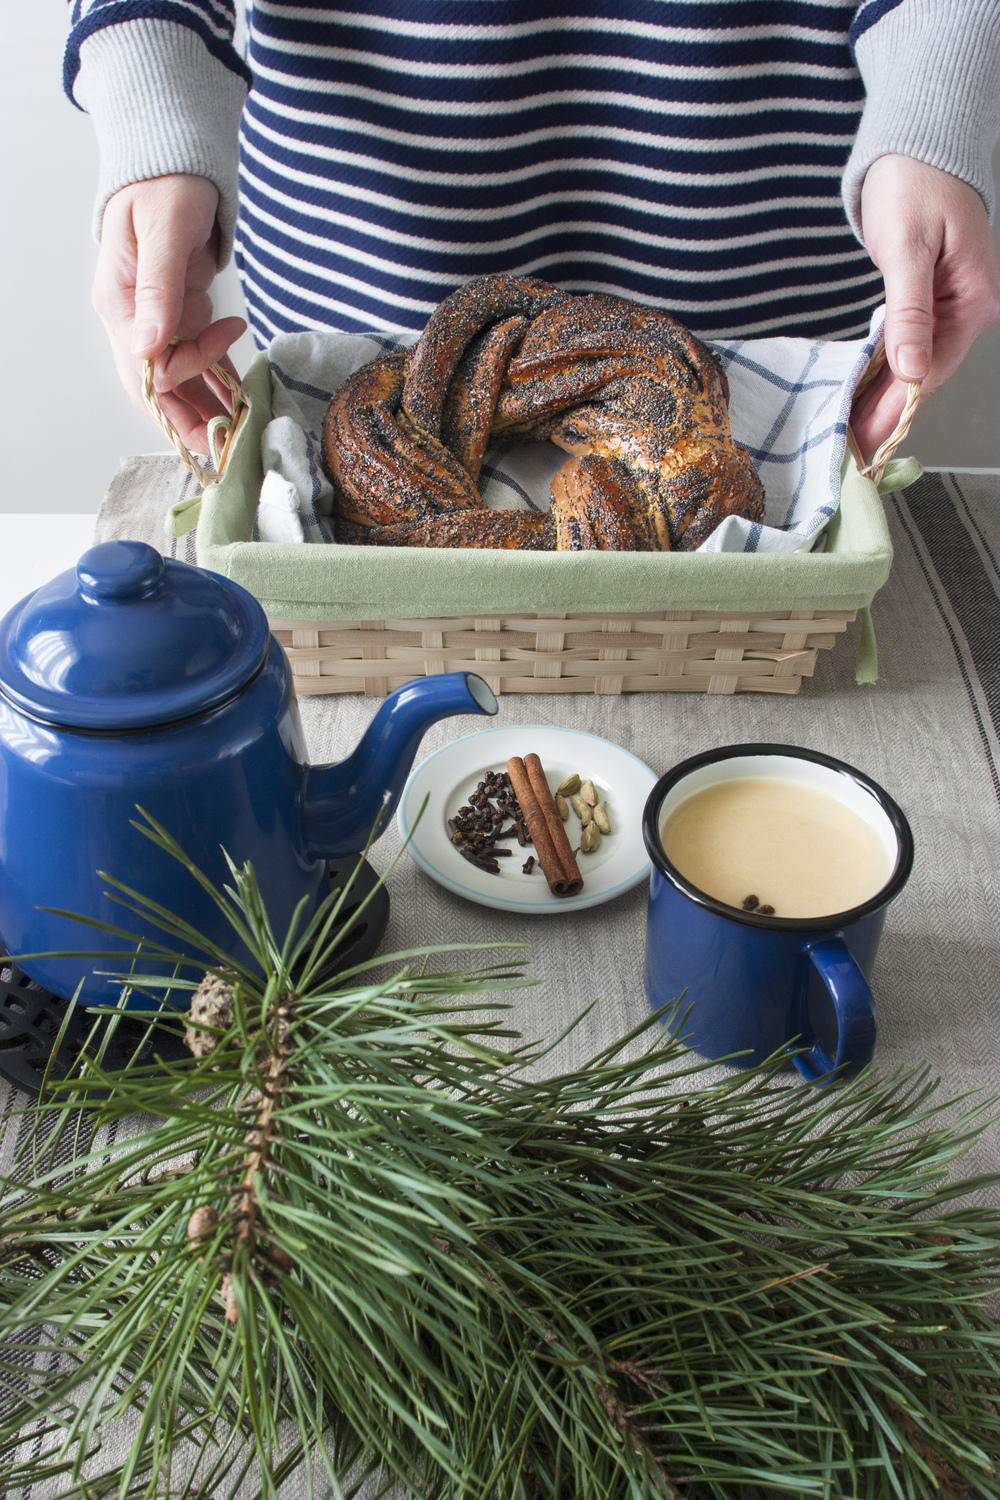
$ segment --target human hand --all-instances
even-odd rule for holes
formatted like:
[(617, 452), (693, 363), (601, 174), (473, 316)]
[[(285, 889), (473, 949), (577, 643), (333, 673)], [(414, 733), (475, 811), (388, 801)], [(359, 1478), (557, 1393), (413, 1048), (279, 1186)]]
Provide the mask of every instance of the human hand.
[(231, 316), (212, 323), (212, 306), (208, 291), (217, 269), (218, 233), (216, 226), (218, 191), (205, 177), (176, 174), (128, 185), (110, 198), (104, 213), (101, 244), (93, 290), (93, 303), (109, 335), (119, 376), (134, 405), (142, 408), (142, 366), (147, 358), (155, 359), (154, 384), (161, 406), (188, 447), (202, 453), (208, 452), (207, 422), (217, 415), (230, 415), (229, 395), (207, 368), (218, 361), (233, 374), (237, 373), (225, 353), (247, 327), (243, 319)]
[(886, 292), (885, 343), (888, 363), (855, 404), (851, 425), (862, 451), (868, 458), (894, 430), (905, 401), (909, 381), (923, 380), (922, 398), (940, 385), (957, 369), (977, 335), (1000, 317), (1000, 270), (983, 200), (975, 189), (948, 173), (907, 156), (889, 155), (878, 158), (866, 172), (861, 201), (862, 231), (869, 254), (883, 274)]

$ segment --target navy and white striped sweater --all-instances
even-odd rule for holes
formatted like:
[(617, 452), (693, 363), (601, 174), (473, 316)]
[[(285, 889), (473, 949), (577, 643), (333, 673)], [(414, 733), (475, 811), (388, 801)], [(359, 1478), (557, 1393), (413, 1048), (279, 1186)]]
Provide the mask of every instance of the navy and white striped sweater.
[(845, 214), (840, 183), (855, 224), (863, 172), (877, 155), (900, 150), (960, 175), (991, 201), (989, 152), (1000, 130), (1000, 7), (991, 0), (483, 0), (366, 0), (362, 11), (277, 0), (252, 0), (247, 63), (233, 49), (232, 0), (77, 0), (66, 58), (66, 87), (95, 117), (102, 145), (102, 202), (126, 182), (174, 171), (196, 171), (219, 185), (224, 230), (234, 221), (236, 120), (252, 73), (240, 130), (239, 205), (235, 250), (257, 339), (304, 328), (417, 330), (444, 295), (470, 276), (501, 270), (538, 275), (568, 289), (608, 291), (667, 308), (703, 336), (784, 333), (831, 338), (861, 333), (881, 295), (881, 280)]

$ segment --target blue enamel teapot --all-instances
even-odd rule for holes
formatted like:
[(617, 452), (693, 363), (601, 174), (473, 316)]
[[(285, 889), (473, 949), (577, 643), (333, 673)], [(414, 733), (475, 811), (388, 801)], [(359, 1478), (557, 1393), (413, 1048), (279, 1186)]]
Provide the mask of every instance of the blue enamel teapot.
[[(113, 541), (90, 548), (77, 565), (20, 602), (0, 622), (0, 941), (10, 955), (121, 948), (121, 941), (39, 908), (78, 913), (155, 938), (161, 935), (108, 898), (101, 870), (123, 881), (232, 951), (233, 931), (192, 875), (132, 826), (138, 804), (161, 823), (216, 886), (229, 879), (222, 850), (239, 864), (251, 860), (276, 933), (283, 937), (297, 903), (309, 897), (308, 917), (325, 893), (326, 860), (362, 850), (378, 818), (386, 827), (426, 728), (448, 715), (496, 713), (496, 699), (482, 678), (462, 673), (436, 675), (406, 684), (387, 697), (355, 751), (339, 765), (307, 765), (289, 665), (257, 601), (243, 588), (220, 575), (167, 559), (143, 542)], [(95, 970), (121, 969), (115, 961), (46, 957), (25, 960), (28, 977), (66, 999), (77, 991), (84, 1006), (113, 1004), (118, 991)]]

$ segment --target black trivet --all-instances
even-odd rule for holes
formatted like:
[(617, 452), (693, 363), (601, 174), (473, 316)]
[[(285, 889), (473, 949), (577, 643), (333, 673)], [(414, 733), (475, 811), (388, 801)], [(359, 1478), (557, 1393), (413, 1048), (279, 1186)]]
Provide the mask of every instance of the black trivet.
[[(52, 1079), (64, 1078), (90, 1036), (95, 1018), (91, 1012), (77, 1007), (70, 1019), (58, 1053), (49, 1065), (53, 1044), (67, 1013), (68, 1004), (31, 980), (0, 951), (0, 1077), (34, 1098), (39, 1094), (46, 1066)], [(126, 1013), (121, 1016), (104, 1054), (104, 1068), (119, 1071), (131, 1061), (145, 1063), (156, 1053), (165, 1063), (191, 1056), (181, 1037), (170, 1028), (158, 1027), (151, 1033), (147, 1019), (130, 1019)], [(373, 956), (387, 926), (390, 904), (387, 890), (382, 886), (339, 947), (333, 963), (322, 977), (331, 977)], [(341, 918), (348, 924), (380, 878), (367, 862), (361, 863)], [(342, 886), (358, 862), (356, 855), (329, 862), (330, 889)]]

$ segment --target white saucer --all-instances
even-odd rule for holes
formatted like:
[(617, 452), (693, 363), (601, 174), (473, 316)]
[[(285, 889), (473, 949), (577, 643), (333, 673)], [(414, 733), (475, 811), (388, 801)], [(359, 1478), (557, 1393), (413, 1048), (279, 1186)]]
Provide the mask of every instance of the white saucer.
[[(579, 910), (614, 899), (642, 881), (650, 871), (641, 828), (644, 805), (657, 777), (643, 762), (616, 744), (581, 731), (549, 726), (517, 726), (489, 728), (448, 744), (421, 762), (407, 781), (397, 810), (397, 822), (403, 839), (411, 834), (425, 797), (429, 800), (407, 850), (427, 874), (451, 892), (480, 904), (511, 912), (542, 914)], [(573, 772), (593, 781), (601, 799), (606, 801), (613, 832), (604, 836), (596, 853), (577, 855), (585, 886), (577, 897), (554, 897), (537, 865), (529, 876), (521, 868), (534, 849), (520, 847), (514, 839), (502, 841), (512, 855), (501, 859), (499, 875), (480, 870), (468, 862), (451, 843), (446, 821), (462, 807), (488, 771), (505, 771), (507, 759), (534, 752), (540, 757), (552, 792)], [(579, 843), (580, 823), (572, 810), (566, 826), (572, 847)]]

